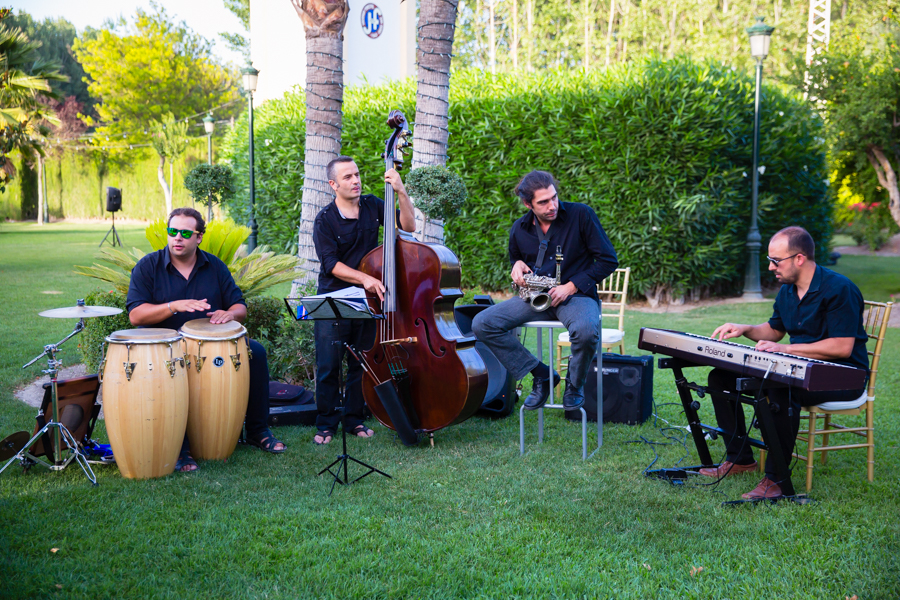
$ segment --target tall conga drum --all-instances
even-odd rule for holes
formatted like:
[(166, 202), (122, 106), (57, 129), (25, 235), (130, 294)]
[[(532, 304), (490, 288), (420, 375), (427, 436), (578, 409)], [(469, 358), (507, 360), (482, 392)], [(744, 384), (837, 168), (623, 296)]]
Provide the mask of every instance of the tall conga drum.
[(188, 415), (188, 382), (181, 335), (173, 329), (146, 328), (116, 331), (106, 338), (108, 345), (101, 370), (102, 374), (104, 418), (114, 457), (122, 475), (132, 480), (166, 476), (174, 471), (184, 437)]
[(208, 318), (191, 320), (184, 324), (181, 330), (190, 366), (188, 370), (189, 402), (187, 429), (192, 454), (195, 458), (224, 460), (233, 453), (240, 435), (248, 404), (250, 380), (249, 370), (248, 338), (246, 329), (237, 320), (221, 324), (212, 324)]

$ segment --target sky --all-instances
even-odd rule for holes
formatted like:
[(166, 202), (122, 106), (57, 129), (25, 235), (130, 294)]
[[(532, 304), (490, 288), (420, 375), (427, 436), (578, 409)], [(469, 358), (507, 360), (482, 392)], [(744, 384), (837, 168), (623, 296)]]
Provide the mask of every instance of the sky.
[[(42, 20), (47, 17), (62, 17), (69, 21), (80, 31), (88, 27), (100, 28), (105, 20), (123, 16), (130, 21), (135, 14), (138, 7), (152, 13), (149, 0), (7, 0), (3, 5), (14, 8), (16, 13), (20, 10), (30, 13), (36, 20)], [(214, 43), (214, 52), (224, 61), (242, 65), (244, 61), (240, 54), (230, 51), (219, 36), (219, 32), (239, 33), (247, 35), (239, 19), (226, 9), (222, 0), (156, 0), (176, 21), (185, 21), (191, 29)]]

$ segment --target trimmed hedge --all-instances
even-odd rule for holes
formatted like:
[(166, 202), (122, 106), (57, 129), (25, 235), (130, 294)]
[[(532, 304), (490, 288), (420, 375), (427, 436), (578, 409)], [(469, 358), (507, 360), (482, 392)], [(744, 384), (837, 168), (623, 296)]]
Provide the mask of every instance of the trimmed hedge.
[[(608, 71), (548, 72), (491, 75), (479, 72), (456, 73), (451, 91), (451, 132), (448, 166), (461, 174), (471, 196), (461, 215), (446, 225), (446, 244), (461, 257), (464, 287), (508, 288), (509, 270), (506, 252), (509, 226), (525, 211), (512, 192), (521, 175), (532, 169), (546, 169), (558, 176), (562, 200), (583, 202), (595, 208), (625, 267), (630, 265), (636, 293), (680, 295), (739, 289), (744, 273), (751, 190), (750, 181), (754, 82), (749, 75), (722, 65), (678, 59), (622, 66)], [(760, 161), (759, 225), (764, 242), (761, 263), (765, 273), (765, 239), (782, 227), (794, 223), (807, 227), (824, 255), (833, 230), (819, 120), (800, 98), (769, 85), (764, 88)], [(304, 93), (297, 91), (260, 107), (257, 122), (257, 218), (262, 242), (287, 251), (295, 250), (303, 177)], [(384, 121), (393, 107), (414, 115), (414, 80), (378, 86), (352, 87), (345, 90), (343, 152), (357, 158), (366, 192), (382, 194), (380, 154), (389, 131)], [(225, 140), (223, 154), (233, 162), (239, 189), (247, 186), (245, 118)], [(238, 218), (246, 214), (246, 200), (229, 203), (228, 208)]]
[[(116, 214), (119, 219), (153, 220), (165, 217), (165, 198), (157, 178), (159, 158), (152, 150), (138, 148), (122, 154), (118, 160), (102, 167), (93, 161), (89, 153), (68, 150), (60, 156), (49, 156), (45, 162), (49, 212), (54, 219), (101, 219), (110, 217), (106, 212), (106, 186), (121, 188), (123, 200), (122, 210)], [(0, 196), (0, 219), (34, 219), (37, 213), (37, 182), (36, 169), (29, 173), (23, 169)], [(194, 138), (184, 155), (175, 163), (174, 178), (173, 207), (192, 206), (193, 201), (183, 184), (185, 175), (193, 166), (207, 162), (206, 138)], [(169, 179), (169, 162), (164, 169), (167, 182)]]

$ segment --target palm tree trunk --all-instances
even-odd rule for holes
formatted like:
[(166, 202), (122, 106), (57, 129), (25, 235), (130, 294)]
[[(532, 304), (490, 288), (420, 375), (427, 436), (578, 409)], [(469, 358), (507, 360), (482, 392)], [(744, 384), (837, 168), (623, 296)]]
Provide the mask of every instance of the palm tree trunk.
[[(446, 165), (449, 130), (449, 93), (450, 67), (458, 5), (458, 0), (426, 0), (421, 3), (418, 22), (417, 58), (418, 74), (412, 167)], [(420, 211), (416, 210), (416, 234), (419, 239), (428, 242), (443, 242), (443, 221), (426, 220)]]
[(305, 28), (307, 65), (306, 84), (306, 129), (302, 205), (298, 239), (298, 254), (302, 261), (297, 277), (292, 285), (292, 296), (296, 296), (300, 287), (316, 280), (320, 267), (313, 241), (313, 223), (318, 212), (332, 201), (334, 196), (325, 171), (326, 164), (340, 154), (341, 144), (343, 87), (343, 54), (342, 33), (349, 10), (347, 1), (327, 3), (310, 0), (291, 0)]

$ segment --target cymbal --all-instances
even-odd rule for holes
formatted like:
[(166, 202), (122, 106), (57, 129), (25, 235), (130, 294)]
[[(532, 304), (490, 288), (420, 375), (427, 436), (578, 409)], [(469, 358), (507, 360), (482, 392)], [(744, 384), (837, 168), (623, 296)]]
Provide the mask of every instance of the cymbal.
[(26, 431), (19, 431), (0, 441), (0, 461), (4, 461), (9, 459), (16, 455), (27, 443), (31, 437)]
[(75, 318), (75, 319), (116, 315), (123, 312), (122, 309), (104, 306), (75, 306), (48, 310), (40, 313), (39, 316), (53, 318)]

